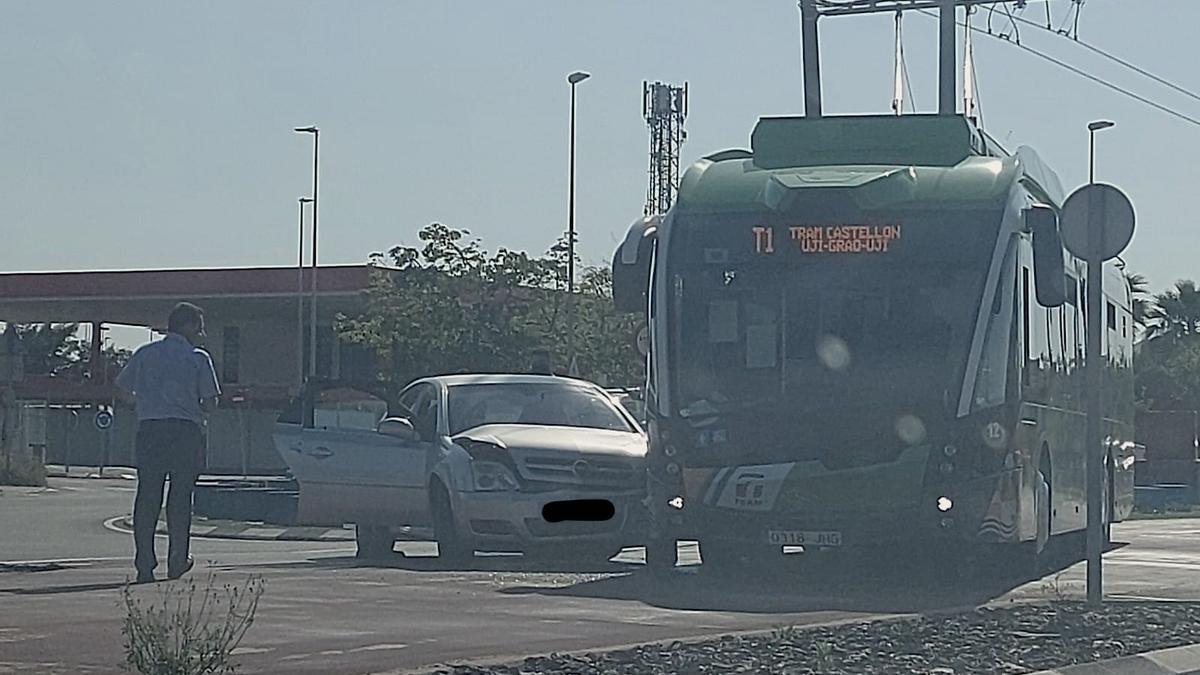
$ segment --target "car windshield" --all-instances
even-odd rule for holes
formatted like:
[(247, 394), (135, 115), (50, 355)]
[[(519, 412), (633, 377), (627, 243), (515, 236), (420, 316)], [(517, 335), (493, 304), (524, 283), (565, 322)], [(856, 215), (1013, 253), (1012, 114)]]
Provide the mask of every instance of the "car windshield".
[(459, 385), (450, 387), (448, 398), (448, 419), (451, 435), (489, 424), (506, 424), (589, 428), (620, 431), (633, 431), (634, 429), (609, 398), (598, 391), (565, 382), (561, 383), (506, 383)]

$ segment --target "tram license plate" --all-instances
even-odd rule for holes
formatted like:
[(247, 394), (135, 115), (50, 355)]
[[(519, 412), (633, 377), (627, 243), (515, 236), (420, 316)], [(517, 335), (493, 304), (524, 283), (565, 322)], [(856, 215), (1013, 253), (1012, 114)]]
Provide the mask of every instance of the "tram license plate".
[(788, 530), (768, 530), (768, 540), (771, 545), (799, 546), (838, 547), (842, 545), (842, 537), (840, 532), (834, 531), (810, 531)]

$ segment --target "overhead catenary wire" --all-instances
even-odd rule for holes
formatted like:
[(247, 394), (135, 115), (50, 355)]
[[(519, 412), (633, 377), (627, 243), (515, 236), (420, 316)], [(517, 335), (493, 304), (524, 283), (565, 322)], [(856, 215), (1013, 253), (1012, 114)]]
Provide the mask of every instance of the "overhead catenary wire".
[[(1194, 125), (1200, 127), (1200, 118), (1193, 117), (1117, 85), (1111, 83), (1080, 68), (1025, 44), (1011, 40), (978, 28), (971, 27), (959, 21), (959, 25), (1003, 41), (1037, 57), (1095, 83), (1164, 113)], [(932, 18), (937, 18), (936, 14), (923, 10), (916, 10), (922, 14)]]
[[(1101, 48), (1080, 39), (1076, 35), (1071, 41), (1099, 56), (1111, 61), (1177, 92), (1200, 102), (1200, 94), (1192, 91), (1167, 79), (1157, 75), (1144, 68), (1125, 59), (1117, 56)], [(1057, 35), (1063, 36), (1062, 32), (1020, 16), (1012, 16), (1013, 20)]]
[[(1021, 38), (1020, 35), (1020, 28), (1016, 21), (1016, 19), (1007, 3), (1003, 5), (1006, 16), (1013, 28), (1013, 38), (1019, 42)], [(971, 10), (968, 6), (968, 12)]]

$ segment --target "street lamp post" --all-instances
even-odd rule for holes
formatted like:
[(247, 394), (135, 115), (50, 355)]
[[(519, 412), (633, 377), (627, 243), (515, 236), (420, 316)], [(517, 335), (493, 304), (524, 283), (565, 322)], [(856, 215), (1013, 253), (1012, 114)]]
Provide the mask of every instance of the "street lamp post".
[(315, 377), (317, 368), (317, 315), (318, 237), (318, 173), (319, 129), (315, 126), (294, 128), (295, 132), (312, 134), (314, 143), (313, 148), (312, 220), (312, 261), (310, 303), (310, 335), (309, 364), (308, 373), (309, 377)]
[(1095, 184), (1095, 135), (1097, 131), (1112, 128), (1116, 124), (1111, 121), (1102, 120), (1092, 122), (1088, 124), (1089, 138), (1089, 184)]
[[(1087, 559), (1087, 599), (1090, 604), (1099, 604), (1102, 600), (1102, 566), (1103, 528), (1102, 513), (1103, 505), (1104, 460), (1101, 419), (1103, 412), (1101, 345), (1101, 332), (1103, 328), (1102, 275), (1103, 259), (1096, 251), (1099, 232), (1093, 230), (1089, 236), (1089, 245), (1092, 250), (1088, 260), (1085, 304), (1086, 311), (1086, 350), (1085, 367), (1088, 392), (1086, 397), (1085, 456), (1087, 519), (1086, 539)], [(1089, 184), (1095, 184), (1095, 132), (1115, 126), (1112, 121), (1096, 121), (1089, 124)], [(1097, 205), (1089, 203), (1089, 212), (1096, 210)]]
[(575, 250), (576, 240), (575, 217), (575, 174), (576, 138), (576, 86), (591, 76), (588, 72), (576, 71), (569, 74), (567, 78), (571, 88), (570, 131), (569, 202), (568, 237), (568, 317), (569, 321), (568, 336), (569, 367), (575, 367), (575, 268)]
[(304, 256), (304, 204), (313, 202), (313, 198), (302, 197), (298, 198), (299, 214), (298, 245), (297, 284), (297, 363), (298, 387), (302, 387), (305, 379), (304, 332), (304, 319), (303, 315), (304, 303), (304, 287), (303, 278)]

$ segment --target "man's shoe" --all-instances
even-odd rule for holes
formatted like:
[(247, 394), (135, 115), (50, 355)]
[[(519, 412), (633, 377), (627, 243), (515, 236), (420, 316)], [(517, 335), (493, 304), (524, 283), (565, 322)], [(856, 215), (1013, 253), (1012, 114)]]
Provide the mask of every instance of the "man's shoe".
[(177, 580), (189, 572), (194, 566), (194, 558), (189, 555), (182, 569), (180, 570), (171, 571), (168, 576), (170, 580)]

